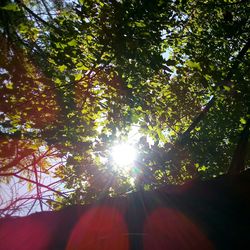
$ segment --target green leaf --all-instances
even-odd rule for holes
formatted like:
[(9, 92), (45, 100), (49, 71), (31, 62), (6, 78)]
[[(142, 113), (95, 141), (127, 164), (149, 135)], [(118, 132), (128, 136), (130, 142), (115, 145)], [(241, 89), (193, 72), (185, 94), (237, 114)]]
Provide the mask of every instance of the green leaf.
[(58, 78), (56, 78), (55, 81), (55, 83), (60, 84), (61, 84), (61, 80)]
[(75, 81), (77, 81), (81, 79), (82, 78), (82, 74), (77, 74), (73, 77), (75, 77)]
[(20, 11), (20, 9), (18, 5), (14, 3), (10, 3), (8, 4), (3, 7), (1, 7), (1, 9), (9, 11), (13, 11), (16, 12)]
[(77, 69), (80, 70), (86, 70), (86, 72), (89, 68), (82, 64), (84, 63), (80, 62), (76, 64)]
[(21, 33), (27, 33), (29, 30), (29, 26), (26, 25), (22, 23), (18, 25), (18, 28)]
[(74, 48), (77, 44), (77, 41), (74, 39), (72, 39), (72, 40), (68, 42), (69, 47), (70, 46), (74, 46)]
[(201, 129), (201, 127), (196, 127), (195, 129), (196, 131), (200, 131)]
[(165, 142), (166, 139), (164, 135), (161, 130), (162, 129), (157, 128), (157, 133), (159, 137), (159, 139), (163, 142)]
[(65, 65), (62, 65), (58, 66), (58, 69), (62, 72), (66, 70), (67, 68), (67, 66)]
[(56, 48), (59, 48), (57, 49), (62, 48), (62, 44), (58, 42), (55, 43)]
[(223, 85), (223, 87), (226, 91), (230, 91), (230, 87), (229, 87), (225, 85)]
[(133, 113), (131, 117), (131, 122), (133, 123), (137, 123), (139, 120), (140, 116), (138, 114), (134, 113)]
[(190, 60), (186, 62), (186, 65), (191, 68), (195, 68), (199, 70), (201, 70), (200, 64), (198, 62), (194, 62)]
[(198, 168), (198, 172), (202, 171), (206, 171), (207, 169), (207, 167), (203, 165), (204, 166), (202, 166)]
[(135, 22), (135, 26), (139, 27), (140, 28), (146, 27), (146, 24), (142, 21), (140, 22)]
[(241, 124), (246, 124), (247, 122), (242, 116), (240, 119)]

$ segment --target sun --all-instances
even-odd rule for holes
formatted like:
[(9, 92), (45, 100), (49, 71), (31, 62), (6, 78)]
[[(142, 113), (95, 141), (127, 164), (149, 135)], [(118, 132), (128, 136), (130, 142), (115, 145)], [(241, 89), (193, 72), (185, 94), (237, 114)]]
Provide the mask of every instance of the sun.
[(130, 169), (133, 165), (136, 159), (136, 150), (133, 145), (126, 143), (123, 143), (113, 146), (111, 153), (112, 159), (116, 167), (123, 169)]

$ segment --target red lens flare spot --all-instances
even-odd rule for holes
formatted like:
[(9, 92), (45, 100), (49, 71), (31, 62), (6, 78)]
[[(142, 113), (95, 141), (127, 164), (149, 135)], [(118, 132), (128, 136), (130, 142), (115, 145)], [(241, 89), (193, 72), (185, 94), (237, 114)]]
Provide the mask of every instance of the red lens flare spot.
[(205, 236), (193, 222), (181, 213), (173, 209), (165, 208), (160, 208), (156, 210), (148, 217), (144, 227), (144, 250), (152, 250), (167, 249), (176, 250), (183, 249), (181, 250), (198, 249), (209, 250), (214, 249), (209, 240)]
[(117, 209), (111, 207), (103, 206), (93, 208), (82, 216), (80, 220), (73, 230), (67, 245), (67, 250), (71, 250), (75, 249), (80, 250), (96, 250), (100, 249), (115, 250), (129, 250), (128, 234), (127, 227), (125, 222), (122, 216)]
[(2, 223), (0, 226), (0, 235), (1, 249), (9, 250), (13, 249), (26, 250), (31, 250), (38, 249), (36, 250), (48, 249), (52, 240), (53, 231), (53, 227), (49, 228), (46, 220), (42, 220), (38, 218), (37, 219), (32, 216), (28, 218), (13, 219), (12, 222)]

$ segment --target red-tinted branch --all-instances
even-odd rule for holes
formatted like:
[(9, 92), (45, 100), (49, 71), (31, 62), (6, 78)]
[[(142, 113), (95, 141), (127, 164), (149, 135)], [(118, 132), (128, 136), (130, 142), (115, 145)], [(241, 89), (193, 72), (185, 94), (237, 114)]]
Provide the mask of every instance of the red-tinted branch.
[(46, 188), (47, 189), (59, 195), (65, 197), (63, 198), (67, 198), (63, 193), (53, 189), (53, 188), (50, 187), (41, 183), (35, 181), (24, 177), (16, 174), (14, 174), (12, 175), (18, 178), (34, 184), (39, 186), (40, 187)]
[(41, 211), (43, 211), (43, 207), (41, 197), (41, 191), (38, 184), (39, 182), (38, 178), (37, 165), (38, 161), (36, 159), (34, 153), (33, 155), (33, 166), (35, 177), (36, 182), (37, 184), (36, 183), (37, 198), (38, 198)]

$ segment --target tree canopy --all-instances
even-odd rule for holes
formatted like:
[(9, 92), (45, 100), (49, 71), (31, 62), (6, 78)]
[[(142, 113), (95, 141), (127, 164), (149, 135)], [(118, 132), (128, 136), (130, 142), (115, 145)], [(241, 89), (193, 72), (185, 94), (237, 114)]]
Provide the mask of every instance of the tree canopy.
[[(69, 204), (85, 204), (105, 196), (123, 195), (135, 189), (151, 189), (166, 184), (178, 184), (193, 178), (208, 178), (227, 173), (234, 174), (246, 169), (250, 161), (248, 144), (250, 117), (249, 51), (250, 45), (250, 6), (247, 0), (209, 0), (205, 1), (191, 0), (139, 0), (89, 0), (67, 1), (5, 0), (0, 2), (0, 141), (1, 215), (12, 215), (26, 207), (26, 214), (36, 209), (58, 209)], [(111, 155), (111, 149), (115, 143), (128, 141), (132, 130), (136, 132), (134, 143), (138, 153), (132, 167), (126, 171), (116, 168)]]

